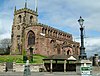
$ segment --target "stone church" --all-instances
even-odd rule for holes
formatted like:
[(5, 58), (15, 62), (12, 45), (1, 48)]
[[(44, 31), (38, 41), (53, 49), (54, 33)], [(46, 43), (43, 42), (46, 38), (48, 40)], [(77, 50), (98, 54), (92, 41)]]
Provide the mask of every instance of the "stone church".
[(38, 14), (37, 10), (35, 11), (28, 8), (27, 9), (27, 5), (25, 2), (25, 7), (18, 10), (17, 11), (16, 6), (14, 12), (14, 16), (12, 28), (12, 32), (11, 39), (12, 43), (11, 50), (11, 54), (20, 54), (20, 55), (25, 53), (38, 54), (46, 56), (55, 55), (59, 54), (62, 55), (62, 54), (67, 55), (80, 55), (80, 44), (77, 42), (73, 41), (73, 39), (72, 34), (67, 33), (58, 29), (52, 27), (38, 22)]

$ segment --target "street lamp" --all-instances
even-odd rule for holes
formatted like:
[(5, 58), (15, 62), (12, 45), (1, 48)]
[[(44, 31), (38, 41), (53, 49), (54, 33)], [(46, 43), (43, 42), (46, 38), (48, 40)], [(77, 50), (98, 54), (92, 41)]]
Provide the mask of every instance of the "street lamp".
[(83, 23), (84, 21), (80, 15), (80, 19), (77, 21), (79, 22), (81, 35), (80, 34), (81, 38), (81, 42), (80, 53), (79, 59), (87, 59), (86, 53), (85, 53), (84, 40), (84, 36), (83, 32), (84, 28)]

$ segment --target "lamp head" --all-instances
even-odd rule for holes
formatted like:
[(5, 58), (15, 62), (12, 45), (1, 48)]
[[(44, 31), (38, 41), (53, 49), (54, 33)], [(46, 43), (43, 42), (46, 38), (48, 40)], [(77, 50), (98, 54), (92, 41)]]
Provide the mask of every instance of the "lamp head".
[(80, 18), (78, 21), (81, 27), (82, 27), (84, 20), (85, 19), (82, 19), (81, 15)]

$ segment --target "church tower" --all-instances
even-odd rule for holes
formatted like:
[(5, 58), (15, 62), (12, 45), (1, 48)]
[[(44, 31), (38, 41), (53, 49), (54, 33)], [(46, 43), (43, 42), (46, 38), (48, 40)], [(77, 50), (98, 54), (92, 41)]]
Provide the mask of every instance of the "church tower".
[(24, 44), (24, 32), (26, 31), (24, 31), (27, 26), (31, 26), (33, 23), (37, 23), (38, 22), (37, 15), (38, 17), (37, 11), (33, 11), (33, 10), (27, 8), (27, 2), (25, 2), (25, 7), (21, 9), (17, 10), (15, 6), (14, 15), (14, 16), (12, 28), (12, 32), (11, 39), (12, 41), (11, 54), (22, 54), (23, 49), (24, 47), (23, 42)]

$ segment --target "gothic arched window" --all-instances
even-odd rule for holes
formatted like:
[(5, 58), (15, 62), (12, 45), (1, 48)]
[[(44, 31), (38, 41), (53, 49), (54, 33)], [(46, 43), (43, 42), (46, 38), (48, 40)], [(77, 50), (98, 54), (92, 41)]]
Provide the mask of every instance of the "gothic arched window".
[(21, 19), (22, 19), (21, 15), (18, 16), (19, 23), (21, 23)]
[(42, 33), (45, 33), (45, 29), (43, 27), (42, 29)]
[(61, 53), (60, 50), (60, 46), (61, 45), (57, 44), (57, 53), (60, 54)]
[(50, 36), (50, 30), (48, 30), (48, 36)]
[(70, 55), (70, 50), (68, 50), (67, 53), (67, 55)]
[(28, 45), (34, 45), (35, 43), (35, 35), (33, 31), (29, 31), (28, 36)]
[(32, 23), (33, 17), (34, 16), (30, 16), (30, 23)]

